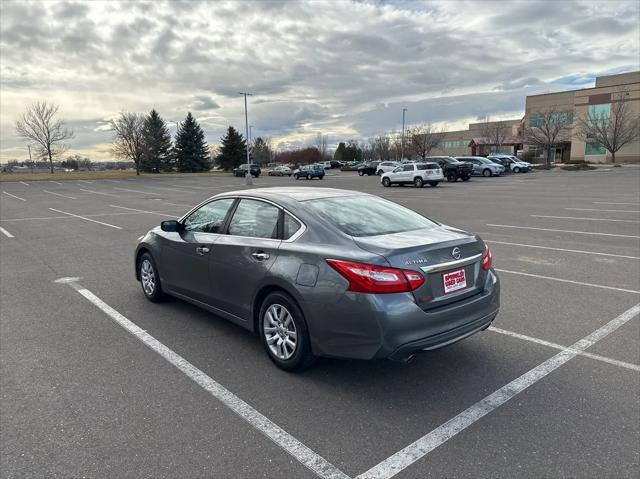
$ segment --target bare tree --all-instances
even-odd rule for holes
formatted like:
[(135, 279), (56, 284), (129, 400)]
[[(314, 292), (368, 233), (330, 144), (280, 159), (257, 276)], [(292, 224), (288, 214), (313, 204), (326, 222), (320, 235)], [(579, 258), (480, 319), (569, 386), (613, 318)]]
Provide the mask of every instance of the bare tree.
[(386, 161), (390, 160), (391, 156), (391, 137), (384, 135), (377, 137), (373, 140), (374, 144), (373, 148), (375, 156), (381, 161)]
[(445, 135), (443, 131), (436, 128), (431, 124), (427, 123), (428, 124), (418, 125), (408, 129), (407, 134), (409, 141), (410, 150), (416, 155), (423, 159), (430, 155), (431, 151), (439, 146)]
[(586, 117), (578, 119), (577, 124), (578, 136), (586, 142), (598, 143), (610, 153), (612, 162), (615, 163), (616, 153), (623, 147), (640, 137), (640, 122), (637, 116), (631, 112), (629, 102), (630, 94), (628, 89), (622, 88), (613, 94), (609, 112), (588, 109)]
[(112, 147), (112, 151), (116, 158), (133, 160), (135, 166), (137, 175), (140, 175), (140, 167), (144, 152), (143, 132), (144, 120), (144, 116), (136, 113), (128, 112), (121, 112), (119, 116), (115, 119), (111, 120), (110, 125), (113, 132), (114, 130), (114, 137)]
[(548, 167), (551, 162), (551, 150), (553, 146), (561, 142), (569, 141), (573, 120), (572, 112), (564, 111), (558, 111), (555, 107), (550, 109), (531, 113), (525, 128), (525, 144), (542, 147), (546, 152), (546, 163)]
[(487, 116), (481, 128), (481, 134), (489, 146), (494, 144), (496, 148), (496, 152), (500, 152), (502, 146), (504, 142), (509, 135), (508, 126), (506, 122), (500, 121), (490, 121), (490, 118)]
[(16, 134), (33, 144), (38, 155), (42, 158), (48, 159), (51, 173), (53, 173), (53, 159), (63, 153), (66, 149), (63, 141), (73, 138), (73, 131), (66, 128), (64, 121), (55, 119), (59, 106), (55, 104), (43, 101), (33, 103), (16, 123), (15, 128)]
[(316, 148), (319, 150), (324, 159), (327, 155), (328, 136), (323, 134), (319, 132), (316, 137), (315, 144)]

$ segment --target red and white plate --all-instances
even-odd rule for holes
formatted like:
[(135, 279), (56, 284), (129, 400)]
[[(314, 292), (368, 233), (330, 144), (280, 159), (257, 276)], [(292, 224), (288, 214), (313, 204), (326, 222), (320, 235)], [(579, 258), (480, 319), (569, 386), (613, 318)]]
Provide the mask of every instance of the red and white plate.
[(463, 289), (467, 287), (465, 271), (463, 268), (459, 270), (451, 271), (443, 274), (443, 278), (444, 292), (446, 294), (454, 292)]

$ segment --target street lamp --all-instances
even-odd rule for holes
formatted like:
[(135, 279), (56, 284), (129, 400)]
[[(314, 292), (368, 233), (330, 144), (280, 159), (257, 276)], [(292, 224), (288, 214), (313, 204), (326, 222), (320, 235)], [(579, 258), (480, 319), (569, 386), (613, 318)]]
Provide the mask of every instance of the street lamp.
[[(251, 93), (244, 92), (240, 92), (238, 94), (245, 96), (244, 97), (245, 117), (245, 121), (246, 135), (248, 141), (250, 134), (249, 131), (248, 117), (247, 106), (247, 96), (252, 96)], [(250, 170), (251, 165), (249, 151), (249, 145), (247, 142), (246, 153), (247, 164), (246, 183), (248, 185), (252, 185), (252, 180)]]
[(404, 140), (405, 120), (405, 113), (407, 110), (407, 108), (403, 108), (402, 111), (402, 127), (401, 146), (401, 161), (404, 160)]

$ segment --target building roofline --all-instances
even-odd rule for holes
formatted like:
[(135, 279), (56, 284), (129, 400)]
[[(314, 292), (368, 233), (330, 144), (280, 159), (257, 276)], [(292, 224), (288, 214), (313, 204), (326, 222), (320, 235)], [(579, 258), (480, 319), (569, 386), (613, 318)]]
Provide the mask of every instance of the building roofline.
[(549, 95), (553, 95), (567, 93), (573, 93), (590, 90), (608, 88), (614, 88), (623, 86), (634, 85), (638, 84), (640, 82), (634, 82), (623, 83), (607, 86), (597, 86), (578, 89), (572, 90), (566, 90), (555, 92), (544, 93), (540, 94), (528, 95), (525, 98), (544, 96)]

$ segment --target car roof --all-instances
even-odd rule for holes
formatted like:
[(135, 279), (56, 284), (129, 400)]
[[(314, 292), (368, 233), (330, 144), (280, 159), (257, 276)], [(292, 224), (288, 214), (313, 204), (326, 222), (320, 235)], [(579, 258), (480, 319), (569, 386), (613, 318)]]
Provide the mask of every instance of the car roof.
[(278, 202), (282, 201), (286, 202), (295, 201), (299, 202), (309, 200), (324, 198), (331, 198), (349, 196), (363, 196), (369, 194), (352, 190), (332, 188), (316, 187), (269, 187), (265, 188), (256, 188), (226, 192), (214, 197), (219, 198), (229, 196), (248, 196), (270, 200)]

